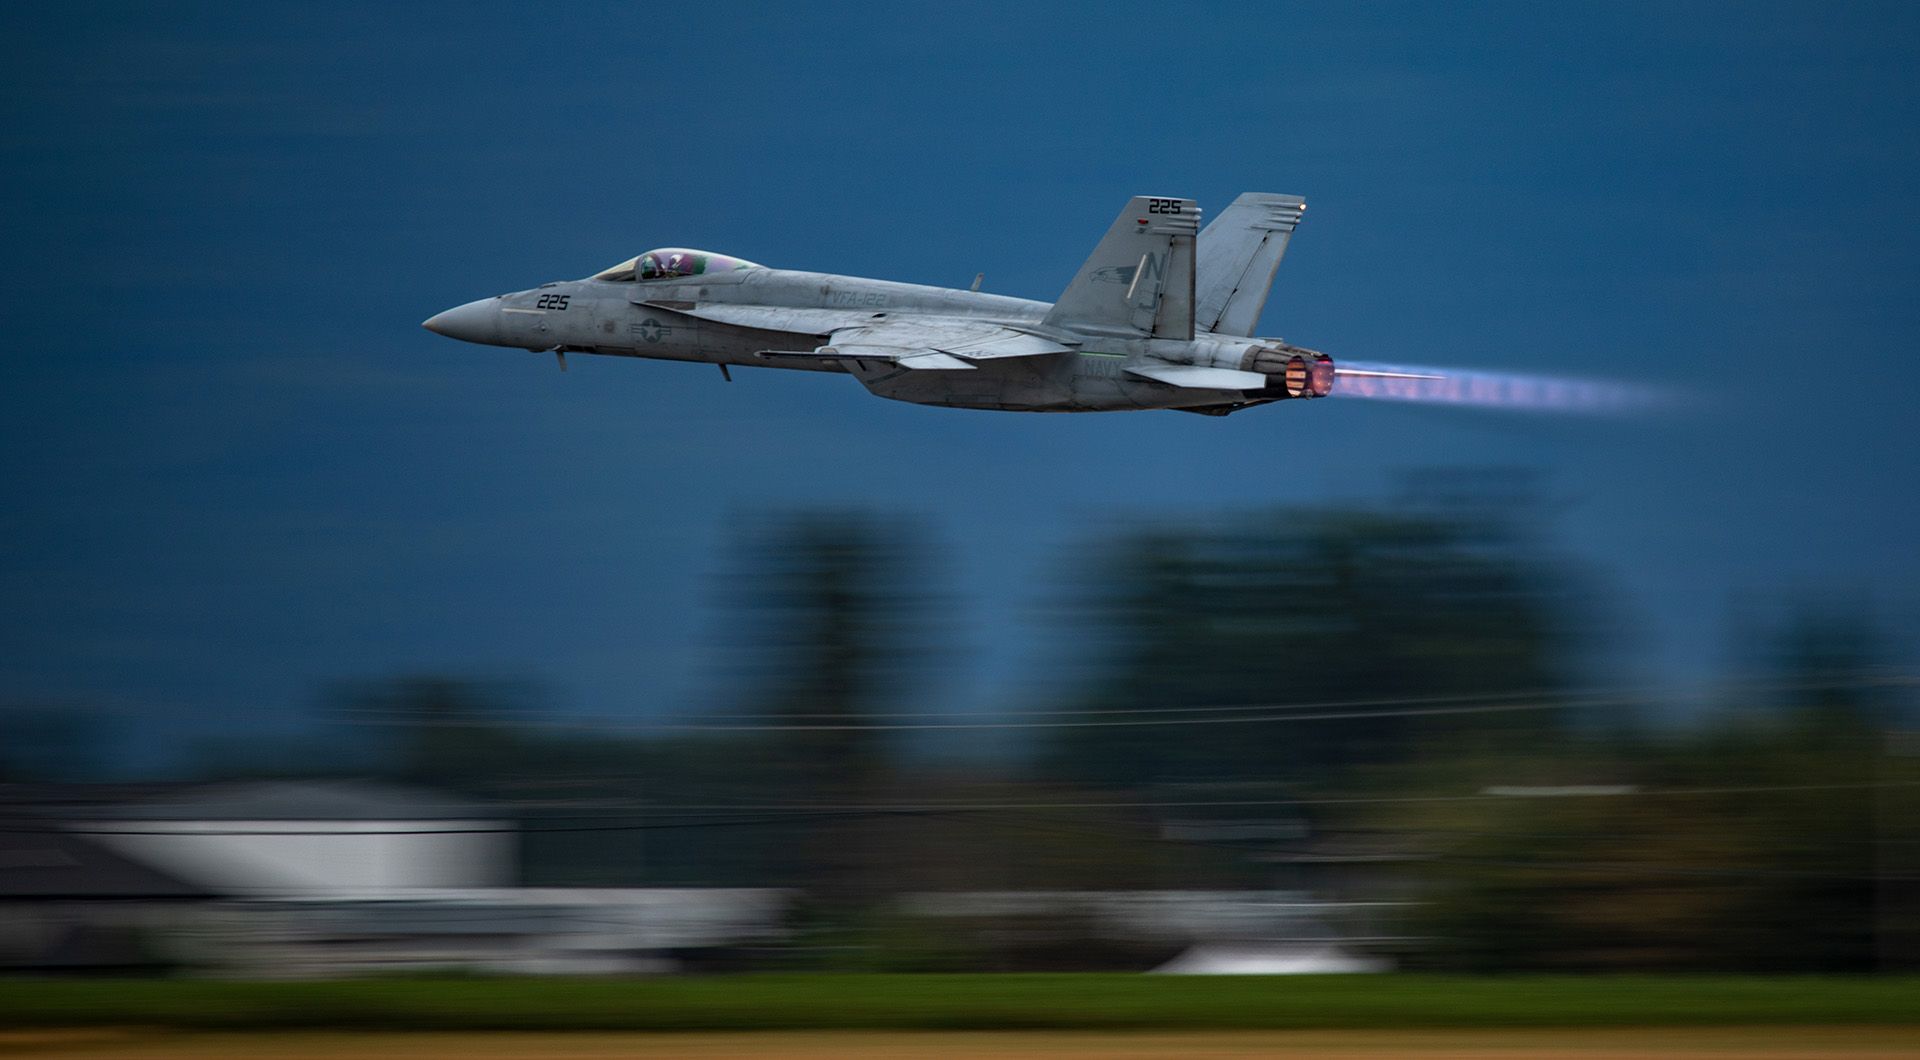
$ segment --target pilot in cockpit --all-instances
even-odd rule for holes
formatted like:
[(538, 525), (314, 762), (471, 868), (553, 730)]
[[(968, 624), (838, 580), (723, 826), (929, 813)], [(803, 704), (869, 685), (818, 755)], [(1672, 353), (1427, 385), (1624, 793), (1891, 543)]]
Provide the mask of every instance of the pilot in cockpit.
[(595, 275), (590, 279), (606, 282), (648, 281), (760, 268), (757, 264), (737, 258), (682, 248), (662, 248), (645, 253)]

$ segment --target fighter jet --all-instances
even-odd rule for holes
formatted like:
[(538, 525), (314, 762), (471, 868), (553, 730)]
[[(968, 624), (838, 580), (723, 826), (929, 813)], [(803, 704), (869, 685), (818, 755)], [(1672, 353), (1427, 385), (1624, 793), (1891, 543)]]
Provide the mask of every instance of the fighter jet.
[(764, 366), (851, 374), (877, 396), (927, 405), (1032, 412), (1083, 412), (1160, 409), (1219, 415), (1283, 400), (1327, 397), (1337, 371), (1329, 355), (1274, 339), (1252, 337), (1282, 256), (1305, 210), (1304, 199), (1288, 195), (1247, 192), (1202, 230), (1201, 211), (1192, 198), (1133, 197), (1055, 303), (981, 293), (979, 278), (966, 290), (772, 268), (730, 256), (682, 247), (652, 250), (592, 276), (470, 302), (432, 316), (422, 326), (441, 335), (470, 342), (556, 353), (564, 370), (569, 352), (713, 363), (731, 380), (729, 366)]

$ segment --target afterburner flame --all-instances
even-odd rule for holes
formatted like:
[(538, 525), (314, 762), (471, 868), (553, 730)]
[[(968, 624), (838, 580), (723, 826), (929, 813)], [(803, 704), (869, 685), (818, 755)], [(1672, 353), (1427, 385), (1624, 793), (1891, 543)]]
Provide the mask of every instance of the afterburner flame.
[(1664, 402), (1664, 395), (1655, 388), (1643, 385), (1585, 378), (1393, 364), (1342, 361), (1338, 367), (1339, 384), (1333, 392), (1337, 397), (1593, 415), (1613, 415), (1648, 411)]

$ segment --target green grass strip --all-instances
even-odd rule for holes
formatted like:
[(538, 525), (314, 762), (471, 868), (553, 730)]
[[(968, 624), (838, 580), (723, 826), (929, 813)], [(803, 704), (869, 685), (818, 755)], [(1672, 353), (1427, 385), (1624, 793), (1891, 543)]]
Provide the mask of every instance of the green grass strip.
[(302, 982), (179, 980), (0, 980), (0, 1027), (148, 1026), (187, 1029), (476, 1030), (1095, 1029), (1501, 1027), (1920, 1024), (1920, 977), (1455, 977), (1423, 976), (1152, 977), (1121, 975), (838, 975), (823, 974), (641, 979), (387, 979)]

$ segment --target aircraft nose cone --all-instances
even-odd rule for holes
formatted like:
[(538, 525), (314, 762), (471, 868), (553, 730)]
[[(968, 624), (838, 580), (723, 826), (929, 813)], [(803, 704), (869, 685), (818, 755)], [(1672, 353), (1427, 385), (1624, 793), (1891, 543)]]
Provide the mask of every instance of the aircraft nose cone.
[(463, 341), (487, 344), (496, 341), (498, 330), (498, 312), (493, 305), (493, 299), (482, 299), (448, 309), (431, 317), (421, 324), (425, 329), (443, 336)]

